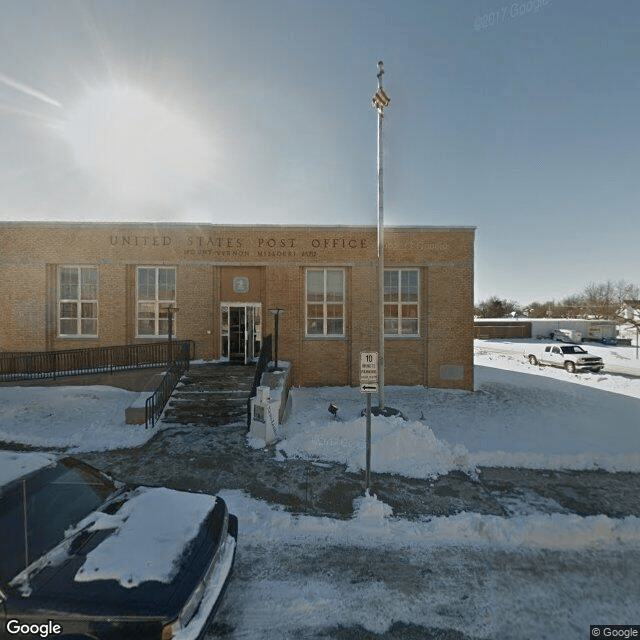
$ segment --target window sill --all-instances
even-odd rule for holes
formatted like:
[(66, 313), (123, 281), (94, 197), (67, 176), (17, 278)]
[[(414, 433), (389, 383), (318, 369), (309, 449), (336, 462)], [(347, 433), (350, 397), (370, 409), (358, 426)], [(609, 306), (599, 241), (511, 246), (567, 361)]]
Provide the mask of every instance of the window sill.
[(303, 339), (304, 340), (316, 341), (321, 340), (346, 341), (348, 340), (347, 336), (341, 335), (305, 335)]

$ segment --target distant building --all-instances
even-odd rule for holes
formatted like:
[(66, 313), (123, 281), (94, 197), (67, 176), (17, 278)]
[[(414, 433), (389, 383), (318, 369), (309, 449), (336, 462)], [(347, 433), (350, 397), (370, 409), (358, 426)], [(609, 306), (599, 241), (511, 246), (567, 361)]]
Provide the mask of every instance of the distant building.
[(583, 340), (591, 340), (598, 341), (604, 339), (614, 339), (617, 335), (617, 324), (614, 320), (566, 318), (544, 318), (508, 317), (510, 318), (474, 319), (474, 334), (476, 338), (551, 338), (556, 330), (563, 330), (577, 332)]
[(640, 300), (624, 300), (623, 302), (624, 306), (619, 314), (628, 320), (636, 324), (640, 322)]
[[(174, 338), (194, 340), (197, 358), (250, 362), (258, 356), (263, 336), (273, 332), (272, 308), (280, 308), (279, 358), (293, 363), (295, 385), (357, 385), (359, 380), (360, 351), (377, 351), (378, 319), (377, 237), (375, 226), (222, 226), (202, 224), (164, 224), (0, 223), (0, 351), (42, 351), (159, 341), (168, 339), (168, 308), (177, 308), (172, 326)], [(385, 232), (385, 371), (387, 384), (473, 389), (473, 288), (474, 228), (464, 227), (386, 227)]]

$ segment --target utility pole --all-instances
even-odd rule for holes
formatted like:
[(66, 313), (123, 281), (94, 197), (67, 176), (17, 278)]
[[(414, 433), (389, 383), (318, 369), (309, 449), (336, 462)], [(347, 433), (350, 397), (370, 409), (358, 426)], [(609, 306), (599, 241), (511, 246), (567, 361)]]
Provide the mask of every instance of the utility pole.
[(384, 386), (385, 382), (384, 371), (385, 360), (384, 353), (384, 234), (383, 207), (383, 124), (384, 108), (389, 105), (390, 99), (382, 87), (382, 76), (384, 72), (383, 62), (379, 60), (377, 77), (378, 83), (377, 91), (372, 99), (372, 103), (378, 114), (377, 153), (377, 223), (378, 275), (379, 317), (379, 340), (378, 355), (379, 377), (379, 408), (381, 412), (385, 409)]

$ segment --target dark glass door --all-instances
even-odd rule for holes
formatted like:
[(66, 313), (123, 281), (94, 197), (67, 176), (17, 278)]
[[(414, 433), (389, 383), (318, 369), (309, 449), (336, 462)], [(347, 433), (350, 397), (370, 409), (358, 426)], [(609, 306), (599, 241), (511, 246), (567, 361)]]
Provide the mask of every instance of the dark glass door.
[(262, 324), (261, 303), (238, 304), (230, 303), (222, 303), (221, 308), (221, 355), (223, 359), (241, 362), (247, 364), (256, 360), (259, 356), (262, 338)]
[(245, 361), (246, 318), (246, 311), (244, 306), (231, 306), (229, 310), (229, 355), (230, 359), (235, 360)]

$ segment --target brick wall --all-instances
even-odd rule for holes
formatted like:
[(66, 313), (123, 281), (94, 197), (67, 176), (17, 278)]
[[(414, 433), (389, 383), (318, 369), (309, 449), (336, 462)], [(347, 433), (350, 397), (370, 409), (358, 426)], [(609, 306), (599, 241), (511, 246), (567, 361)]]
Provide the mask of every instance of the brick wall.
[[(40, 350), (123, 344), (143, 341), (136, 336), (136, 266), (174, 266), (177, 271), (177, 307), (175, 337), (195, 340), (197, 358), (220, 358), (220, 303), (261, 303), (264, 335), (273, 333), (274, 321), (268, 308), (283, 308), (279, 336), (279, 359), (294, 362), (295, 385), (358, 385), (361, 351), (378, 351), (378, 288), (376, 231), (374, 227), (232, 226), (170, 224), (144, 224), (0, 223), (0, 350)], [(420, 384), (436, 387), (473, 389), (473, 282), (474, 230), (470, 228), (385, 228), (385, 267), (419, 269), (419, 337), (395, 337), (385, 340), (386, 384)], [(58, 268), (63, 265), (97, 266), (99, 271), (99, 338), (59, 338), (57, 300)], [(331, 267), (345, 270), (345, 337), (305, 336), (305, 268)], [(232, 290), (235, 276), (247, 277), (251, 287), (244, 293)]]
[(21, 261), (16, 263), (2, 265), (2, 283), (0, 293), (0, 330), (2, 337), (0, 348), (7, 351), (45, 350), (45, 327), (47, 294), (46, 289), (46, 270), (44, 264), (26, 264)]

